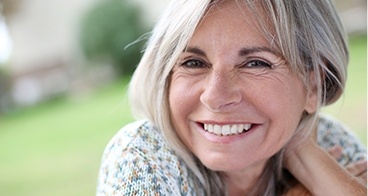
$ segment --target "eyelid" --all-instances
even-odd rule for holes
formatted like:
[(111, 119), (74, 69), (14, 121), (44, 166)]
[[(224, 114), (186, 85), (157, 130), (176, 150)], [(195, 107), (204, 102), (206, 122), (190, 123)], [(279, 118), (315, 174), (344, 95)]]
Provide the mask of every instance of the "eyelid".
[[(197, 57), (196, 57), (191, 56), (184, 58), (180, 61), (179, 66), (182, 66), (188, 68), (205, 68), (209, 67), (209, 65), (206, 61), (202, 59)], [(200, 64), (204, 65), (200, 67), (194, 67), (186, 66), (185, 64), (191, 61), (196, 62), (202, 63)]]
[[(261, 62), (267, 64), (266, 66), (270, 68), (274, 68), (274, 63), (271, 63), (270, 61), (257, 57), (251, 57), (253, 58), (248, 58), (237, 66), (237, 67), (244, 68), (242, 67), (247, 67), (248, 64), (252, 62)], [(247, 68), (251, 68), (253, 67), (249, 67)]]
[(284, 59), (283, 56), (279, 55), (277, 54), (279, 53), (264, 51), (254, 51), (256, 52), (252, 52), (245, 55), (243, 56), (247, 59), (258, 59), (269, 63), (270, 64), (274, 64), (273, 61), (274, 61), (275, 63), (276, 59), (282, 58), (280, 59)]

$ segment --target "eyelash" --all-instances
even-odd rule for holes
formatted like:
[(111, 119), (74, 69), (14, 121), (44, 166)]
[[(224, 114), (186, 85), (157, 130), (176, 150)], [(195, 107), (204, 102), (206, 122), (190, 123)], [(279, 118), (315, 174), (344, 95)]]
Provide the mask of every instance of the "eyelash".
[[(188, 59), (190, 60), (186, 60), (182, 63), (179, 65), (187, 68), (197, 69), (200, 68), (205, 68), (209, 67), (206, 63), (201, 60), (195, 59)], [(194, 62), (197, 65), (193, 65)], [(191, 63), (192, 65), (189, 64)]]
[[(265, 61), (259, 60), (251, 60), (249, 61), (244, 62), (246, 63), (241, 64), (240, 68), (241, 67), (248, 68), (273, 68), (272, 64)], [(248, 66), (251, 64), (256, 64), (252, 66)]]

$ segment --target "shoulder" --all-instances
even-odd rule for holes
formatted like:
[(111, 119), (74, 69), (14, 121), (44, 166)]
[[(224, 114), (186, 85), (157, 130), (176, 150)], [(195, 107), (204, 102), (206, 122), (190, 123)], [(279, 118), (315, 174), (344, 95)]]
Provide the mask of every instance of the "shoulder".
[[(112, 157), (114, 155), (122, 153), (130, 150), (143, 151), (147, 148), (151, 148), (155, 145), (162, 145), (165, 143), (161, 142), (159, 143), (157, 140), (161, 139), (158, 131), (154, 127), (151, 123), (145, 120), (141, 120), (126, 125), (116, 133), (105, 148), (102, 160)], [(156, 140), (156, 142), (152, 141)]]
[(104, 152), (101, 165), (98, 182), (98, 195), (146, 195), (150, 193), (173, 195), (184, 195), (191, 191), (194, 176), (190, 171), (186, 165), (170, 148), (163, 138), (160, 132), (149, 121), (139, 121), (128, 125), (123, 128), (111, 139)]
[(366, 154), (366, 148), (362, 144), (355, 134), (348, 129), (344, 124), (338, 121), (330, 116), (325, 115), (321, 115), (319, 119), (318, 127), (317, 132), (317, 141), (320, 146), (326, 149), (333, 147), (335, 145), (341, 146), (343, 150), (341, 158), (339, 160), (340, 165), (344, 165), (364, 159), (367, 159)]

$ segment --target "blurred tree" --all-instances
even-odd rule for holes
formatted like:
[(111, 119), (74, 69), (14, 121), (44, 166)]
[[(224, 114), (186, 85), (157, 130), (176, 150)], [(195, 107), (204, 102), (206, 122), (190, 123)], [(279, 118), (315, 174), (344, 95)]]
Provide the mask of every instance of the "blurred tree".
[[(142, 41), (131, 44), (145, 33), (145, 28), (141, 20), (141, 15), (138, 8), (123, 0), (107, 0), (96, 4), (91, 10), (86, 13), (85, 17), (82, 21), (80, 39), (81, 46), (84, 54), (90, 60), (111, 60), (118, 73), (122, 75), (127, 75), (132, 73), (138, 63), (141, 56), (141, 51), (143, 47)], [(127, 47), (130, 43), (131, 45)]]
[(21, 1), (22, 0), (0, 0), (0, 12), (6, 17), (16, 12), (18, 7), (19, 7), (19, 5)]
[(9, 91), (10, 93), (10, 77), (9, 75), (4, 69), (0, 67), (0, 115), (9, 111), (12, 105), (11, 106), (10, 100), (11, 100), (9, 96), (10, 96)]
[(8, 63), (8, 59), (11, 51), (10, 35), (8, 34), (7, 27), (5, 19), (9, 17), (17, 11), (22, 0), (0, 0), (0, 57), (0, 114), (10, 111), (12, 105), (11, 104), (10, 94), (11, 79), (7, 69), (5, 65)]

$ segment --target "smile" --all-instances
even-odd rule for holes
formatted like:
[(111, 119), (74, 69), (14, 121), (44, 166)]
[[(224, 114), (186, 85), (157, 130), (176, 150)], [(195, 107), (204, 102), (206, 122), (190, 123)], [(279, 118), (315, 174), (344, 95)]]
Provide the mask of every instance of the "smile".
[(252, 124), (232, 124), (226, 125), (208, 124), (203, 124), (204, 130), (206, 131), (214, 134), (220, 136), (237, 135), (250, 130), (252, 126)]

